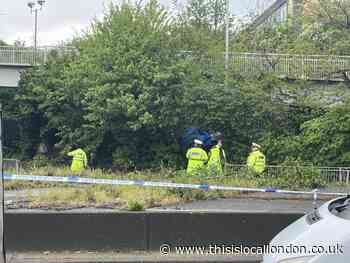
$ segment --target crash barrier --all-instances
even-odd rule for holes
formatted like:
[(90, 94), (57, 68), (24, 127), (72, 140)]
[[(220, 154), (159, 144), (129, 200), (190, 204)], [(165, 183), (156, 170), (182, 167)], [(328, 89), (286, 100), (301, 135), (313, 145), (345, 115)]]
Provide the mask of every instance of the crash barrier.
[(5, 245), (7, 251), (64, 251), (87, 250), (91, 251), (108, 250), (122, 250), (159, 251), (161, 245), (166, 244), (173, 248), (174, 246), (217, 245), (254, 246), (267, 244), (277, 233), (303, 215), (302, 213), (269, 213), (247, 212), (243, 213), (197, 212), (180, 211), (170, 212), (95, 212), (90, 213), (78, 212), (22, 212), (10, 211), (5, 214)]
[(28, 181), (51, 182), (86, 184), (109, 185), (139, 186), (140, 187), (158, 187), (169, 188), (192, 189), (202, 190), (207, 191), (211, 190), (228, 191), (258, 192), (269, 193), (294, 194), (310, 194), (317, 198), (317, 195), (340, 196), (347, 195), (344, 193), (338, 193), (320, 192), (316, 189), (309, 191), (298, 191), (284, 190), (273, 188), (253, 188), (239, 187), (224, 185), (211, 185), (203, 183), (199, 184), (176, 183), (170, 182), (158, 182), (154, 181), (134, 180), (105, 179), (95, 178), (89, 178), (73, 176), (62, 177), (56, 176), (44, 176), (24, 175), (20, 175), (4, 173), (4, 180), (21, 180)]
[[(317, 174), (321, 175), (324, 180), (328, 183), (337, 183), (349, 185), (350, 183), (350, 167), (325, 167), (311, 166), (313, 165), (307, 166), (308, 165), (302, 166), (286, 166), (272, 165), (268, 165), (263, 173), (266, 177), (275, 178), (288, 173), (308, 173)], [(242, 164), (230, 164), (226, 163), (226, 175), (232, 177), (246, 177), (247, 173), (249, 173), (249, 170), (247, 166)]]

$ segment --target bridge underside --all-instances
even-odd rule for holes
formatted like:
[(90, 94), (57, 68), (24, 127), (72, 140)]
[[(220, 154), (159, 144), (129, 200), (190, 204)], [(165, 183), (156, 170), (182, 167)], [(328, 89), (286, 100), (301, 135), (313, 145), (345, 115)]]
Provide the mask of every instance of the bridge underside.
[(272, 4), (260, 15), (255, 19), (250, 27), (251, 28), (256, 28), (270, 21), (272, 23), (281, 22), (286, 18), (285, 9), (287, 12), (288, 4), (288, 0), (277, 0)]
[(0, 88), (14, 88), (18, 87), (18, 83), (20, 79), (20, 75), (24, 70), (28, 69), (28, 66), (16, 66), (0, 65)]

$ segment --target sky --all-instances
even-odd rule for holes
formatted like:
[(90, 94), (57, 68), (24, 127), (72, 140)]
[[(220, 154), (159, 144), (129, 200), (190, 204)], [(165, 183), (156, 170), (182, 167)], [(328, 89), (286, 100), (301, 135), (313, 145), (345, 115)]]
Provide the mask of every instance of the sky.
[[(62, 42), (72, 39), (75, 34), (88, 27), (93, 18), (101, 19), (106, 6), (111, 2), (118, 3), (118, 0), (46, 0), (44, 7), (38, 14), (38, 46), (56, 45)], [(3, 40), (9, 44), (11, 44), (16, 40), (24, 41), (27, 47), (33, 45), (34, 33), (34, 16), (30, 11), (28, 4), (29, 0), (1, 0), (0, 11), (0, 40)], [(230, 0), (230, 9), (233, 14), (242, 16), (247, 14), (255, 5), (257, 1), (271, 1), (269, 0)], [(160, 3), (170, 8), (172, 0), (160, 0)]]

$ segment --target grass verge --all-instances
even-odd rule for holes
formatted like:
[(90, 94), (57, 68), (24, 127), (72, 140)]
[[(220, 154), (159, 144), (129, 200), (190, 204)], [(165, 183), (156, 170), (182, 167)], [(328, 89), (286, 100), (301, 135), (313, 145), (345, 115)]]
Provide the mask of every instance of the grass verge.
[[(154, 207), (170, 205), (198, 200), (205, 200), (212, 199), (237, 197), (242, 194), (234, 191), (209, 191), (163, 188), (149, 188), (134, 186), (119, 186), (85, 185), (81, 186), (69, 184), (16, 181), (5, 182), (5, 189), (10, 190), (50, 188), (35, 195), (29, 195), (23, 206), (30, 208), (53, 209), (65, 209), (85, 207), (122, 209), (123, 210), (138, 211)], [(113, 173), (109, 171), (98, 170), (86, 171), (80, 176), (91, 178), (118, 179), (127, 179), (155, 181), (164, 181), (182, 183), (199, 183), (225, 185), (254, 188), (261, 187), (263, 183), (265, 187), (271, 186), (276, 187), (281, 180), (268, 180), (265, 178), (260, 178), (248, 176), (230, 177), (205, 178), (201, 177), (189, 177), (182, 171), (165, 170), (155, 171), (137, 171), (129, 173)], [(68, 167), (45, 167), (41, 168), (24, 170), (21, 174), (28, 174), (50, 176), (70, 176), (70, 171)]]

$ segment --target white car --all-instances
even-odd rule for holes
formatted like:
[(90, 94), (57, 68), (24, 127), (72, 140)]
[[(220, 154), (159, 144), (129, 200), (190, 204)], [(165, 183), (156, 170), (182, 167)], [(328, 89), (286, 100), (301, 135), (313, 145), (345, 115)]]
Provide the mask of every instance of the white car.
[(335, 199), (326, 203), (317, 209), (299, 219), (287, 227), (274, 237), (265, 251), (262, 263), (350, 263), (350, 196)]

